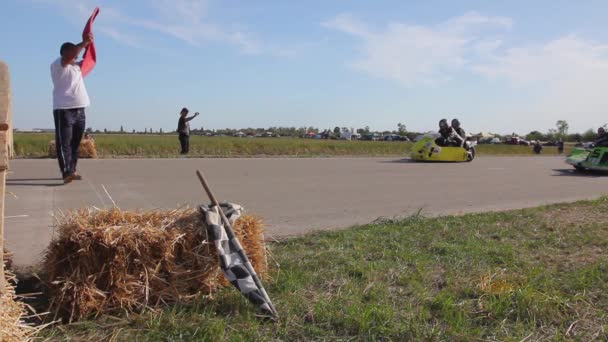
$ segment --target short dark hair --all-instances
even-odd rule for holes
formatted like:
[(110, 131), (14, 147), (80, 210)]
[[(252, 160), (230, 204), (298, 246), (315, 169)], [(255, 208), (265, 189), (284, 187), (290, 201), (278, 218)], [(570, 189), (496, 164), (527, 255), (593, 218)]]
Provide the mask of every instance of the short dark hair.
[(60, 54), (63, 58), (64, 52), (65, 52), (69, 49), (77, 48), (76, 47), (76, 45), (70, 42), (66, 42), (62, 44), (60, 50)]
[(186, 112), (187, 113), (190, 111), (185, 107), (179, 112), (181, 113)]

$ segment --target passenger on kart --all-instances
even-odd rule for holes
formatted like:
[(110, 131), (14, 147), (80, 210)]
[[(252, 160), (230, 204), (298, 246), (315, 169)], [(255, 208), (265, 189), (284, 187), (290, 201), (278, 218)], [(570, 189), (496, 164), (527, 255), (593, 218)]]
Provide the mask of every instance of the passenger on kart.
[(598, 130), (598, 137), (593, 144), (593, 147), (608, 147), (608, 134), (604, 128), (602, 127), (601, 126)]
[(466, 134), (464, 130), (460, 125), (460, 123), (458, 119), (453, 119), (451, 123), (451, 125), (453, 129), (456, 134), (455, 138), (459, 144), (458, 146), (464, 146), (464, 145), (466, 138)]

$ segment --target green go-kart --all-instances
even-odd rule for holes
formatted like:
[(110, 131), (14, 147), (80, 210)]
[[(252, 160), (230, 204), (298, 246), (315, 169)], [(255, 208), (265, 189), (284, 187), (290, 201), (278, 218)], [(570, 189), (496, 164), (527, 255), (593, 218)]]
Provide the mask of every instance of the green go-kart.
[(567, 158), (565, 162), (569, 164), (579, 171), (591, 171), (608, 172), (608, 147), (596, 147), (591, 149), (579, 148), (575, 148)]

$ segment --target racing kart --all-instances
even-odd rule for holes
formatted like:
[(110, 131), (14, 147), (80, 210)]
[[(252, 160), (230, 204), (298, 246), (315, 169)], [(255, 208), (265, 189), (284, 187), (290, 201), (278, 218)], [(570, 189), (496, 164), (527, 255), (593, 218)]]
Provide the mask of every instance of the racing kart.
[(471, 162), (475, 157), (476, 152), (475, 150), (476, 142), (466, 140), (463, 147), (453, 147), (451, 146), (445, 147), (437, 145), (436, 141), (434, 136), (427, 135), (423, 137), (412, 146), (411, 153), (410, 155), (412, 160), (416, 161), (435, 162)]
[(579, 148), (575, 148), (566, 159), (566, 163), (571, 164), (577, 171), (595, 171), (608, 172), (608, 147), (596, 147), (591, 149)]

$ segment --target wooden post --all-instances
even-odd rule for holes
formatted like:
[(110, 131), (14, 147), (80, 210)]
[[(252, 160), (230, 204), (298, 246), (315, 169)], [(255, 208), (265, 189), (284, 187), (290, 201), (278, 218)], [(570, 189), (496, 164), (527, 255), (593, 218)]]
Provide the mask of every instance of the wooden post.
[(12, 123), (12, 104), (10, 84), (10, 77), (7, 63), (0, 61), (0, 292), (5, 289), (4, 258), (4, 210), (5, 192), (6, 172), (9, 166), (8, 160), (12, 157), (13, 152)]

